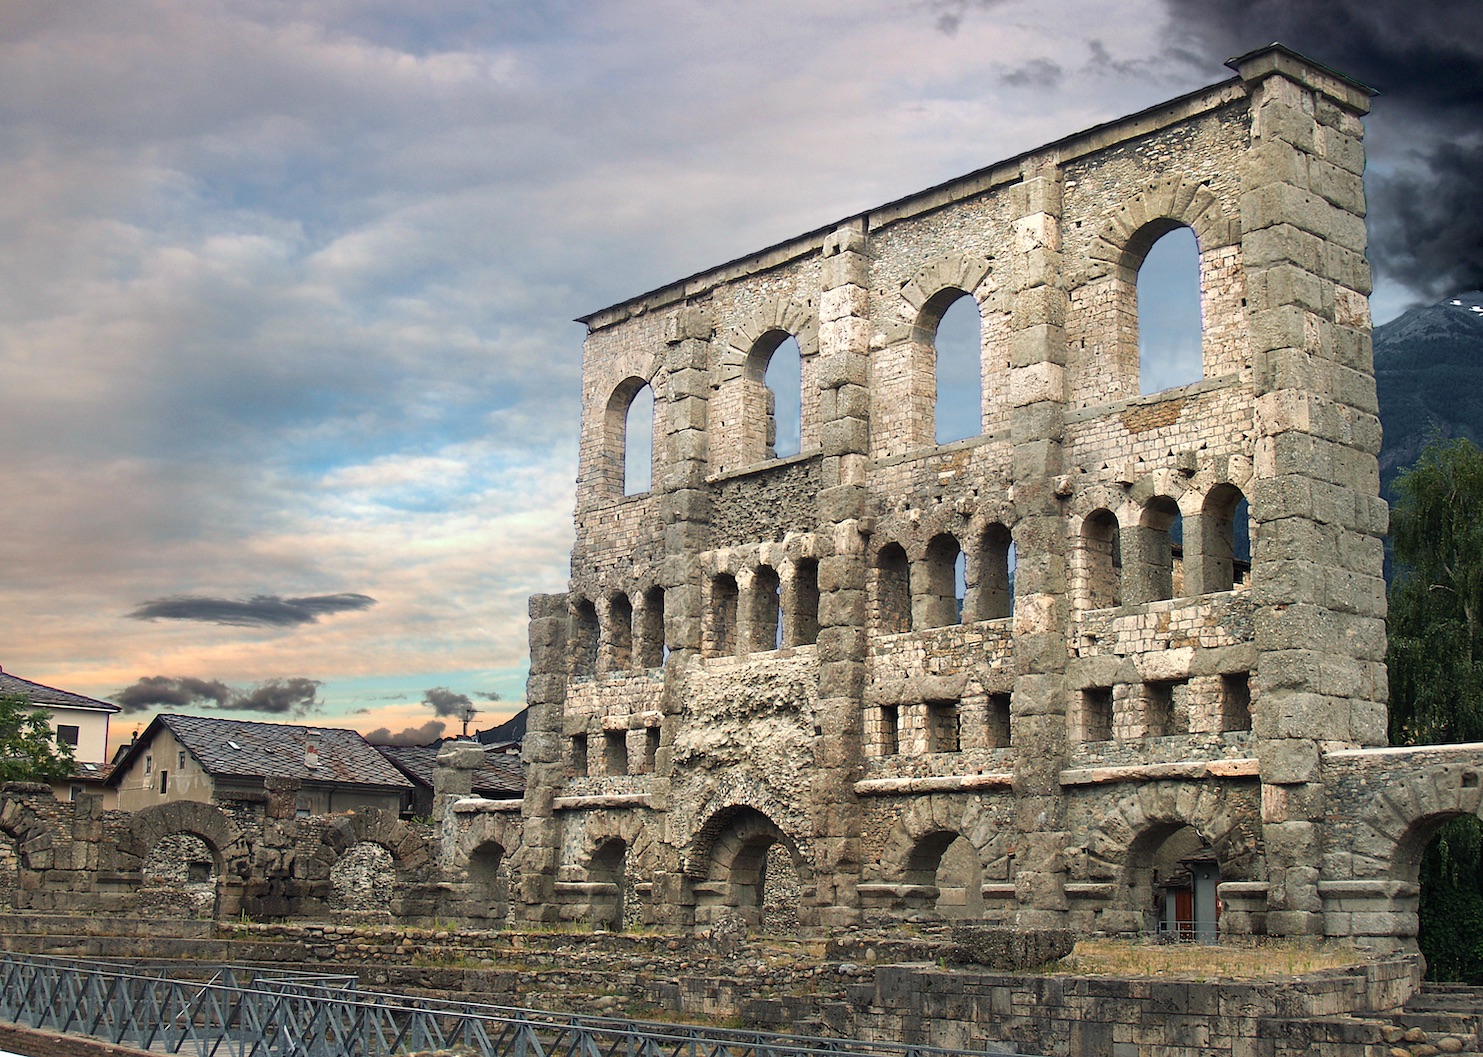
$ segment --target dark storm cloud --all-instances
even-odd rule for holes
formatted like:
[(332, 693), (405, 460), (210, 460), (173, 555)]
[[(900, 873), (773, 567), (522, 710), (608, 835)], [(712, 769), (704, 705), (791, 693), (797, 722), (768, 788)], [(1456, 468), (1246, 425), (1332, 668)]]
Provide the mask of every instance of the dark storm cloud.
[(320, 616), (366, 609), (376, 604), (375, 599), (363, 594), (342, 593), (332, 595), (286, 598), (270, 595), (260, 595), (244, 600), (236, 600), (195, 596), (177, 596), (144, 602), (128, 615), (132, 618), (140, 620), (173, 619), (237, 626), (287, 627), (316, 622)]
[(159, 708), (178, 708), (195, 706), (220, 707), (232, 696), (231, 688), (219, 681), (208, 681), (186, 677), (180, 678), (155, 676), (143, 678), (112, 697), (126, 714)]
[(1483, 7), (1474, 0), (1444, 0), (1423, 4), (1400, 0), (1340, 4), (1323, 0), (1163, 0), (1174, 19), (1178, 42), (1212, 64), (1277, 40), (1382, 92), (1370, 124), (1373, 163), (1367, 179), (1371, 203), (1372, 260), (1377, 270), (1428, 299), (1483, 285), (1483, 224), (1475, 217), (1483, 201), (1483, 149), (1478, 139), (1477, 116), (1483, 109)]
[(394, 734), (387, 727), (378, 728), (364, 735), (365, 739), (373, 745), (398, 746), (403, 747), (425, 745), (442, 737), (446, 724), (438, 720), (431, 720), (419, 727), (410, 727)]
[(215, 711), (238, 711), (274, 715), (304, 715), (318, 706), (317, 691), (321, 682), (302, 677), (268, 680), (248, 690), (237, 690), (218, 680), (205, 680), (189, 677), (144, 677), (112, 697), (126, 714), (159, 709), (197, 708)]
[(473, 707), (469, 695), (457, 693), (446, 688), (433, 688), (425, 691), (423, 703), (431, 707), (436, 715), (461, 718)]
[(1038, 57), (1026, 63), (1022, 66), (1003, 75), (1000, 80), (1005, 84), (1017, 87), (1028, 87), (1046, 89), (1052, 89), (1059, 85), (1064, 75), (1064, 70), (1058, 63)]

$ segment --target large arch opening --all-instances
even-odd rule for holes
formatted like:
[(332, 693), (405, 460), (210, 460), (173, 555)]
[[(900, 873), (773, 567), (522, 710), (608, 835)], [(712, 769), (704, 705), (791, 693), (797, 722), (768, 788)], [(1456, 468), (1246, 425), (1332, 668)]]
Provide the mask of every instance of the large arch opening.
[(1144, 505), (1136, 531), (1136, 559), (1129, 592), (1134, 602), (1146, 602), (1170, 599), (1180, 594), (1183, 583), (1183, 523), (1181, 513), (1175, 500), (1166, 496), (1153, 496)]
[(1193, 228), (1168, 220), (1145, 229), (1152, 242), (1139, 264), (1136, 285), (1140, 392), (1150, 394), (1198, 381), (1204, 376), (1202, 344), (1203, 338), (1199, 247)]
[(1144, 933), (1168, 940), (1207, 943), (1218, 942), (1220, 904), (1216, 894), (1220, 879), (1220, 865), (1215, 852), (1191, 825), (1168, 822), (1154, 825), (1137, 837), (1129, 847), (1124, 876), (1130, 908), (1142, 913)]
[(913, 627), (927, 628), (947, 626), (959, 622), (962, 606), (961, 581), (958, 576), (966, 569), (960, 562), (962, 552), (957, 539), (949, 533), (941, 533), (929, 541), (921, 568), (924, 575), (924, 582), (913, 590), (915, 604), (920, 611), (914, 615)]
[(170, 917), (211, 918), (215, 916), (221, 872), (220, 857), (203, 838), (192, 833), (178, 832), (166, 835), (151, 848), (141, 864), (141, 883), (137, 907), (143, 913)]
[(971, 295), (962, 290), (944, 290), (931, 299), (923, 311), (923, 325), (933, 323), (932, 344), (935, 354), (935, 442), (940, 445), (981, 435), (983, 431), (982, 388), (982, 319), (979, 305)]
[(950, 919), (980, 919), (983, 915), (982, 868), (977, 850), (965, 837), (953, 830), (939, 830), (925, 834), (915, 844), (907, 861), (905, 881), (916, 893), (908, 898), (908, 905)]
[(732, 913), (748, 927), (777, 931), (805, 924), (807, 897), (802, 860), (794, 843), (763, 813), (749, 807), (734, 807), (717, 813), (696, 838), (694, 854), (703, 870), (703, 881), (695, 886), (697, 923), (711, 924)]
[(1426, 960), (1426, 980), (1483, 985), (1483, 821), (1474, 815), (1450, 813), (1423, 819), (1414, 824), (1398, 846), (1391, 868), (1395, 880), (1416, 884), (1417, 944)]
[(369, 841), (360, 841), (353, 844), (339, 857), (330, 870), (330, 909), (333, 914), (360, 920), (391, 920), (396, 884), (396, 866), (392, 852), (379, 844)]
[(1251, 545), (1249, 504), (1240, 490), (1229, 483), (1213, 487), (1205, 498), (1199, 519), (1198, 537), (1188, 551), (1184, 570), (1191, 594), (1230, 590), (1249, 581), (1251, 565)]

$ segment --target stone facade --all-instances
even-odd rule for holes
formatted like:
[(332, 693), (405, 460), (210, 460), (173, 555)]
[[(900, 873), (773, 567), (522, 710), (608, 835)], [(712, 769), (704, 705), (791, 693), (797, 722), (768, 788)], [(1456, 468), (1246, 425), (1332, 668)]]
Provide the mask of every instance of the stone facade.
[[(571, 590), (531, 599), (526, 796), (497, 802), (470, 795), (483, 753), (456, 745), (438, 759), (434, 827), (413, 827), (380, 810), (296, 819), (297, 782), (124, 814), (14, 786), (0, 796), (0, 833), (14, 843), (15, 903), (24, 909), (129, 913), (172, 901), (219, 916), (459, 922), (483, 928), (563, 922), (725, 935), (969, 920), (1033, 929), (1346, 937), (1382, 951), (1414, 950), (1419, 854), (1443, 822), (1483, 806), (1483, 753), (1478, 745), (1387, 749), (1378, 418), (1371, 358), (1363, 190), (1363, 88), (1276, 45), (1232, 62), (1237, 77), (590, 315)], [(1136, 273), (1156, 238), (1183, 225), (1196, 236), (1203, 323), (1198, 380), (1144, 396), (1138, 355)], [(970, 297), (980, 312), (981, 434), (935, 444), (937, 325), (950, 304)], [(790, 336), (799, 348), (801, 452), (776, 459), (777, 405), (766, 383), (770, 359)], [(628, 408), (647, 385), (655, 398), (652, 487), (625, 488)], [(184, 833), (192, 838), (185, 877), (161, 879), (149, 864)]]
[[(632, 920), (680, 928), (763, 921), (766, 874), (792, 867), (803, 928), (964, 916), (1015, 925), (1123, 933), (1154, 929), (1192, 861), (1218, 863), (1220, 928), (1227, 933), (1354, 936), (1390, 949), (1414, 936), (1415, 856), (1443, 817), (1476, 810), (1476, 750), (1387, 751), (1380, 433), (1371, 360), (1362, 140), (1369, 90), (1276, 45), (1233, 61), (1234, 78), (589, 315), (571, 590), (531, 600), (529, 780), (515, 914), (522, 920)], [(1173, 390), (1141, 395), (1136, 296), (1137, 271), (1154, 240), (1183, 225), (1198, 241), (1202, 376)], [(950, 303), (971, 296), (981, 318), (981, 435), (935, 444), (935, 327)], [(768, 362), (789, 336), (801, 353), (801, 453), (779, 460)], [(635, 495), (624, 487), (627, 406), (646, 385), (655, 397), (652, 488)], [(1396, 805), (1372, 783), (1395, 774), (1436, 793)], [(1254, 542), (1248, 570), (1237, 549), (1245, 527)]]

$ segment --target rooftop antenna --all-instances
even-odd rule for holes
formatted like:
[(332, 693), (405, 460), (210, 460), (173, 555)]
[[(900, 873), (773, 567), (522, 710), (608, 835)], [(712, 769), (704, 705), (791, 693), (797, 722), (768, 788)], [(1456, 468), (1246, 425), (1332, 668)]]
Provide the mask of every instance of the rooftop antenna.
[(472, 703), (465, 705), (462, 711), (462, 737), (466, 740), (469, 736), (469, 723), (477, 713), (478, 710), (473, 707)]

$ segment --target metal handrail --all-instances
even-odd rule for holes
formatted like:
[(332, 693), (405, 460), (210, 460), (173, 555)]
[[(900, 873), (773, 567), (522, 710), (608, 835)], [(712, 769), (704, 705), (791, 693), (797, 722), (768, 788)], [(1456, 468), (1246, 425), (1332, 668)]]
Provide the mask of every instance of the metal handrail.
[[(235, 966), (195, 967), (197, 972), (212, 970), (208, 980), (175, 978), (160, 966), (154, 975), (114, 964), (65, 958), (4, 954), (0, 956), (0, 1018), (38, 1028), (102, 1038), (119, 1045), (206, 1057), (380, 1057), (459, 1045), (483, 1057), (915, 1057), (958, 1057), (969, 1052), (911, 1045), (637, 1021), (363, 991), (350, 975), (280, 972)], [(1010, 1056), (1015, 1051), (990, 1044), (981, 1053)]]

